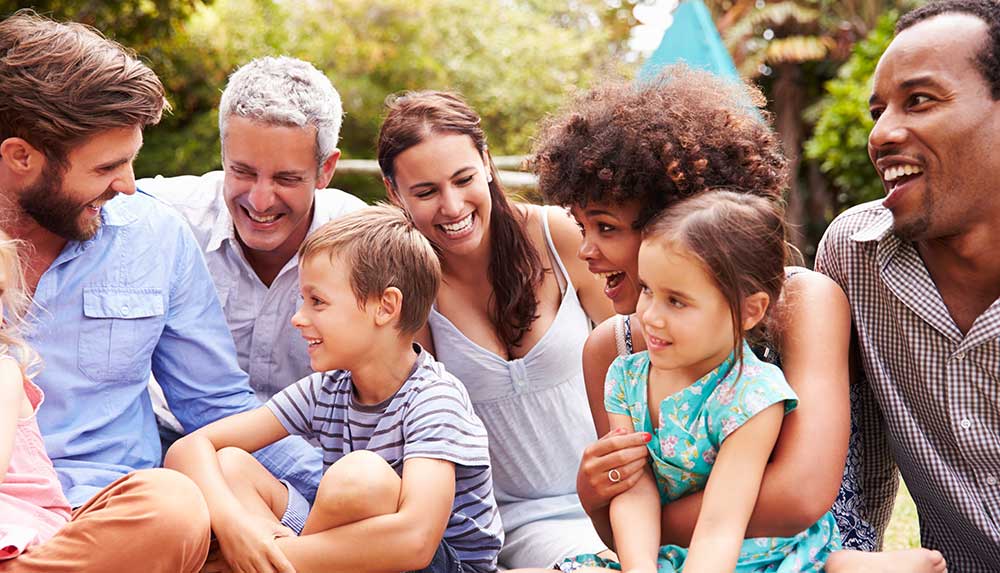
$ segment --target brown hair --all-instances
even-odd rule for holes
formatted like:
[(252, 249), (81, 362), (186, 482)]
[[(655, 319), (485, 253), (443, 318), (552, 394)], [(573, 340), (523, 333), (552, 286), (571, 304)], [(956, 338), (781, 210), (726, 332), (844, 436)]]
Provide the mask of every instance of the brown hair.
[(13, 239), (0, 230), (0, 294), (0, 301), (3, 305), (3, 319), (0, 323), (0, 355), (9, 355), (17, 360), (26, 374), (32, 375), (41, 367), (41, 358), (25, 341), (22, 333), (22, 326), (30, 311), (32, 300), (25, 287), (25, 280), (18, 252), (21, 242)]
[(40, 16), (29, 10), (23, 10), (0, 22), (0, 141), (13, 137), (23, 138), (61, 168), (66, 167), (68, 150), (87, 138), (109, 129), (137, 126), (144, 127), (157, 123), (166, 104), (163, 87), (155, 73), (121, 45), (102, 36), (98, 31), (78, 23), (58, 23)]
[(490, 230), (492, 244), (488, 272), (492, 288), (489, 302), (490, 318), (499, 338), (509, 349), (518, 345), (537, 317), (538, 300), (535, 293), (544, 275), (539, 255), (523, 228), (524, 220), (516, 215), (505, 194), (486, 144), (486, 137), (480, 125), (480, 118), (458, 94), (432, 91), (402, 93), (386, 101), (387, 114), (378, 135), (377, 156), (382, 173), (396, 188), (394, 162), (398, 155), (432, 135), (445, 133), (468, 135), (477, 150), (485, 156), (493, 179), (489, 184), (491, 200), (491, 215)]
[[(733, 324), (734, 364), (743, 365), (742, 341), (746, 338), (751, 343), (767, 342), (768, 334), (768, 317), (779, 297), (785, 280), (785, 265), (789, 255), (786, 245), (786, 228), (780, 203), (744, 192), (722, 189), (714, 189), (680, 201), (655, 217), (643, 230), (643, 241), (662, 241), (680, 246), (698, 258), (705, 266), (729, 304)], [(764, 292), (770, 298), (765, 318), (744, 335), (743, 329), (742, 301), (756, 292)]]
[(395, 287), (404, 295), (398, 329), (405, 334), (413, 334), (424, 326), (440, 285), (441, 277), (440, 263), (431, 244), (412, 224), (405, 212), (395, 206), (380, 204), (355, 211), (327, 223), (308, 236), (299, 249), (300, 262), (325, 253), (332, 259), (338, 256), (350, 269), (350, 283), (360, 308), (372, 299), (380, 297), (386, 288)]
[(759, 89), (681, 65), (668, 66), (658, 77), (642, 82), (610, 81), (578, 97), (562, 114), (547, 120), (534, 146), (532, 164), (538, 175), (540, 189), (548, 202), (566, 206), (585, 206), (592, 201), (612, 204), (636, 201), (642, 206), (635, 228), (639, 229), (654, 215), (676, 201), (713, 187), (726, 187), (773, 198), (780, 197), (787, 181), (787, 166), (777, 138), (769, 126), (769, 114), (763, 109), (766, 102)]

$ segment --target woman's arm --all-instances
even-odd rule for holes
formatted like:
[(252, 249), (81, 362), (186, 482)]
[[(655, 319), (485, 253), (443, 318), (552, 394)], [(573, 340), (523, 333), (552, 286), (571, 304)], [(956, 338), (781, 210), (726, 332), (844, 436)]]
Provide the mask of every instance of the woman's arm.
[[(584, 379), (592, 416), (598, 436), (604, 436), (584, 450), (577, 476), (577, 492), (583, 507), (590, 517), (602, 540), (610, 547), (614, 546), (608, 507), (614, 497), (628, 490), (638, 482), (647, 463), (647, 451), (646, 444), (650, 438), (648, 434), (633, 431), (629, 428), (620, 428), (611, 432), (604, 406), (604, 383), (609, 367), (617, 355), (614, 330), (615, 316), (596, 326), (588, 337), (583, 350)], [(618, 483), (609, 481), (608, 472), (615, 468), (621, 473), (621, 479)]]
[(0, 360), (0, 483), (4, 482), (13, 452), (14, 443), (18, 420), (22, 409), (22, 404), (25, 400), (23, 388), (22, 372), (14, 360)]
[(442, 459), (412, 458), (403, 463), (400, 504), (397, 512), (373, 517), (300, 537), (287, 537), (277, 540), (278, 545), (293, 564), (298, 573), (319, 572), (323, 573), (365, 571), (404, 571), (424, 569), (432, 559), (445, 531), (451, 513), (455, 492), (455, 465)]
[(612, 303), (604, 294), (605, 283), (589, 271), (585, 262), (578, 257), (577, 253), (582, 243), (582, 237), (578, 227), (572, 218), (565, 210), (552, 208), (541, 208), (541, 216), (547, 216), (551, 235), (557, 251), (576, 289), (580, 302), (591, 321), (596, 324), (601, 323), (614, 314)]
[[(614, 498), (610, 504), (610, 521), (617, 543), (615, 547), (624, 572), (637, 571), (655, 572), (657, 568), (657, 557), (659, 549), (660, 505), (660, 497), (649, 465), (645, 464), (635, 485)], [(612, 431), (632, 428), (631, 418), (624, 415), (607, 413)]]
[(701, 510), (684, 566), (685, 573), (716, 573), (735, 569), (767, 461), (779, 432), (784, 414), (784, 403), (777, 403), (756, 414), (741, 427), (728, 436), (722, 444), (704, 492)]
[[(841, 483), (850, 429), (848, 352), (850, 339), (850, 315), (846, 297), (837, 284), (823, 275), (809, 271), (794, 275), (786, 284), (777, 312), (784, 329), (781, 348), (782, 368), (789, 383), (799, 396), (798, 408), (785, 417), (778, 440), (766, 469), (747, 533), (747, 537), (785, 537), (795, 535), (815, 523), (832, 505)], [(696, 493), (667, 505), (663, 512), (663, 542), (688, 546), (701, 508), (703, 493)]]

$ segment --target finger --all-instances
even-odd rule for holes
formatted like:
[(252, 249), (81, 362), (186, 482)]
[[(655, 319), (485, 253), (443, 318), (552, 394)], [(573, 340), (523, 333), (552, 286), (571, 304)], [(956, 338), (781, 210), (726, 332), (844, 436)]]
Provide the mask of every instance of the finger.
[(645, 455), (643, 457), (624, 464), (618, 468), (621, 475), (624, 481), (638, 474), (641, 474), (642, 470), (647, 466), (648, 461)]
[(270, 562), (278, 573), (296, 573), (295, 568), (280, 549), (273, 543), (268, 550), (268, 554)]
[(623, 449), (640, 446), (644, 446), (650, 440), (650, 434), (643, 432), (632, 432), (622, 435), (608, 435), (592, 444), (584, 451), (594, 457), (603, 457)]

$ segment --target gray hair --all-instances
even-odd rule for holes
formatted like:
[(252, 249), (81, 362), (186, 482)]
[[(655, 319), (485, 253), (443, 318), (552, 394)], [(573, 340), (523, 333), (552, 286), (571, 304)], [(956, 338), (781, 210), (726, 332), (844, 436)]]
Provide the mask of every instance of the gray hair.
[(327, 77), (310, 63), (294, 58), (282, 56), (258, 58), (242, 66), (231, 75), (220, 101), (219, 124), (221, 139), (225, 140), (228, 117), (234, 115), (271, 125), (302, 127), (314, 126), (317, 130), (316, 141), (317, 170), (321, 170), (323, 162), (336, 150), (342, 121), (343, 111), (340, 96)]

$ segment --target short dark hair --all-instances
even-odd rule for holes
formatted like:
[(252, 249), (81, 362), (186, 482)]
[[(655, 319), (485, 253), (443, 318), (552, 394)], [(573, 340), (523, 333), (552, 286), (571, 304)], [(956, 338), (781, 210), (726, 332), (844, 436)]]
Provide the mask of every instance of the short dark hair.
[(994, 100), (1000, 99), (1000, 3), (996, 0), (937, 0), (929, 3), (902, 16), (895, 27), (897, 34), (927, 19), (944, 14), (967, 14), (981, 19), (988, 27), (987, 39), (976, 56), (975, 63), (991, 88), (991, 94)]
[(22, 10), (0, 22), (0, 141), (13, 137), (23, 138), (57, 165), (65, 166), (69, 150), (87, 138), (110, 129), (148, 126), (158, 122), (166, 105), (163, 86), (155, 73), (130, 51), (92, 28), (76, 23), (59, 23), (40, 16), (29, 10)]
[(606, 82), (576, 98), (565, 110), (547, 120), (535, 144), (532, 163), (539, 178), (539, 188), (548, 202), (565, 206), (585, 206), (591, 202), (618, 204), (634, 200), (643, 206), (634, 227), (641, 228), (652, 216), (673, 203), (712, 187), (728, 187), (778, 200), (787, 184), (787, 163), (776, 135), (769, 127), (764, 95), (752, 86), (679, 64), (666, 67), (658, 77), (638, 83), (623, 80)]

